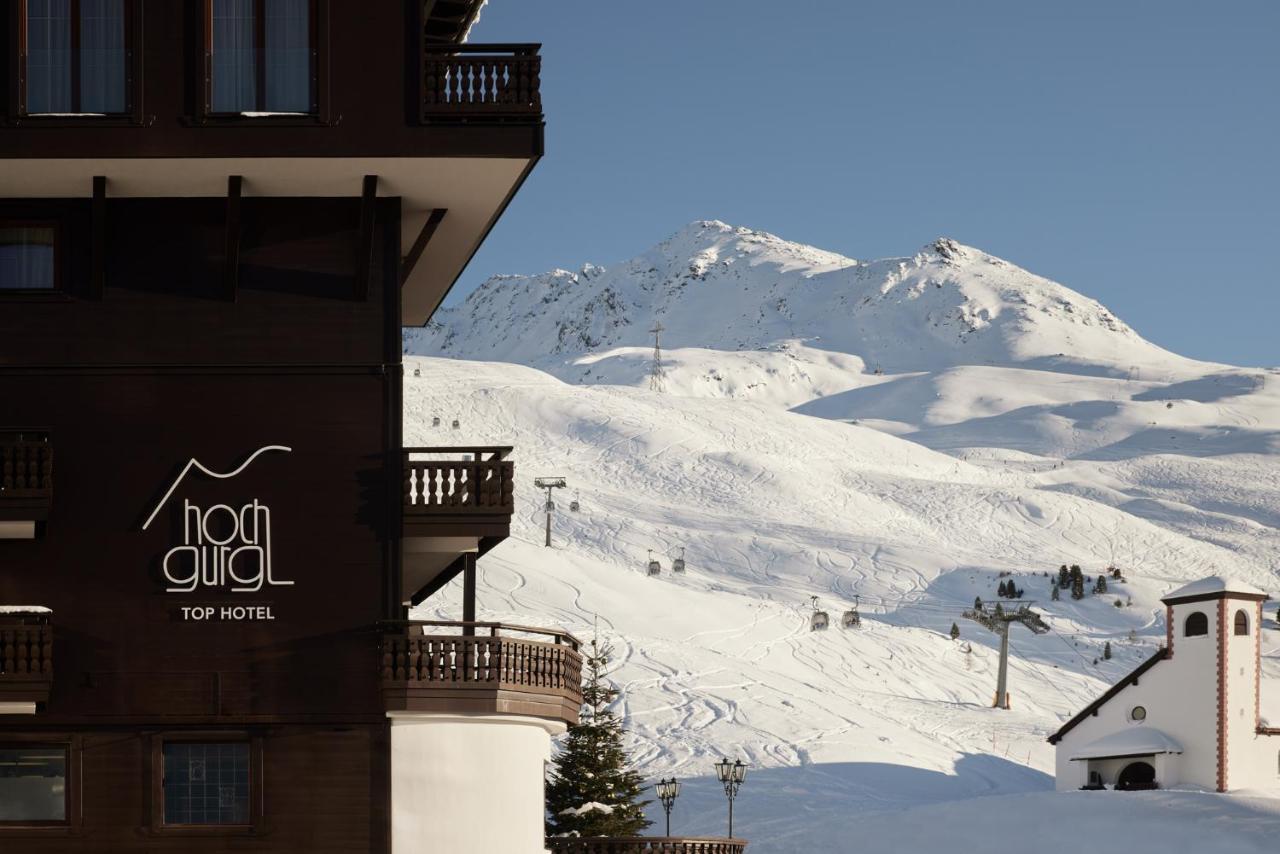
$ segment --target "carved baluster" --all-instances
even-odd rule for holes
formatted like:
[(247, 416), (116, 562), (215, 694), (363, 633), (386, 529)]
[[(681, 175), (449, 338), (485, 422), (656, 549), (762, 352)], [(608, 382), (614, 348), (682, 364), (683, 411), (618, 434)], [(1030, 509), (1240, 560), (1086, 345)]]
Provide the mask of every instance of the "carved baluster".
[(522, 105), (531, 107), (534, 112), (541, 112), (540, 85), (540, 75), (541, 59), (538, 55), (530, 58), (530, 69), (529, 96), (526, 100), (522, 102)]
[(505, 510), (514, 508), (514, 467), (512, 463), (504, 462), (501, 467), (502, 487), (502, 500), (501, 507)]

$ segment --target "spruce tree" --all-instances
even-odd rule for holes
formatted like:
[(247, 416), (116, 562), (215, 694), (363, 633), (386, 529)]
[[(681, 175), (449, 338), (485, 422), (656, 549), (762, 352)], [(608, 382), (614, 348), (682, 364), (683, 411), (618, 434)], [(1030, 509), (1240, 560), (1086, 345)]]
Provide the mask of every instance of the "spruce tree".
[(1112, 650), (1111, 645), (1109, 641), (1107, 641), (1104, 646), (1103, 657), (1106, 660), (1110, 660), (1112, 657)]
[(1083, 573), (1078, 565), (1073, 565), (1070, 570), (1069, 577), (1072, 594), (1072, 598), (1078, 600), (1083, 598), (1085, 594), (1084, 579)]
[(1007, 597), (1008, 593), (1006, 582), (1001, 581), (998, 586), (997, 592), (999, 597), (1003, 598)]
[(1058, 586), (1061, 588), (1066, 588), (1070, 586), (1070, 576), (1068, 568), (1065, 564), (1060, 567), (1058, 575)]
[[(623, 724), (610, 708), (619, 693), (606, 679), (606, 671), (613, 649), (596, 638), (591, 641), (590, 650), (585, 659), (586, 669), (583, 692), (583, 705), (580, 723), (569, 727), (562, 749), (555, 759), (546, 788), (547, 836), (622, 837), (638, 835), (652, 823), (644, 817), (643, 807), (650, 802), (638, 800), (645, 787), (639, 774), (628, 769), (630, 758), (623, 747)], [(582, 809), (593, 804), (603, 805), (606, 809)]]
[(950, 636), (953, 641), (957, 640), (960, 635), (960, 631), (958, 626), (954, 621), (950, 630)]
[(1051, 591), (1051, 601), (1059, 601), (1060, 597), (1060, 588), (1057, 584), (1053, 584)]
[(974, 611), (983, 611), (983, 602), (980, 597), (975, 597), (974, 604)]
[(1100, 594), (1105, 594), (1108, 589), (1106, 577), (1105, 575), (1099, 575), (1096, 584), (1096, 592)]

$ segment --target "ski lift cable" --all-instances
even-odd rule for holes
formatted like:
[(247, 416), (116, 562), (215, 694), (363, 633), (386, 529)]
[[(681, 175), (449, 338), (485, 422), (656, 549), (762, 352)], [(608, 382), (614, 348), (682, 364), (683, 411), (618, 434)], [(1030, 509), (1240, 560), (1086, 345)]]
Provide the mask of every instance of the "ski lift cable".
[(1029, 657), (1022, 653), (1011, 639), (1010, 642), (1010, 647), (1018, 656), (1023, 662), (1027, 664), (1034, 674), (1044, 682), (1062, 698), (1067, 705), (1068, 710), (1075, 708), (1075, 702), (1062, 691), (1056, 684), (1040, 671), (1039, 667), (1033, 666)]

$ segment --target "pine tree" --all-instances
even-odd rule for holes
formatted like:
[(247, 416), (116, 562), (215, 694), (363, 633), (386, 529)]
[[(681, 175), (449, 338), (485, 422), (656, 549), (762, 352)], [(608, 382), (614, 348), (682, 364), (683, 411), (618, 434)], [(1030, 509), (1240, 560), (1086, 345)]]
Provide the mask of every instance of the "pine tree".
[(950, 630), (950, 636), (953, 641), (957, 640), (960, 635), (960, 631), (958, 626), (954, 621)]
[(1112, 657), (1112, 650), (1111, 645), (1109, 641), (1107, 641), (1104, 646), (1103, 657), (1106, 660), (1110, 660)]
[(1001, 581), (998, 586), (998, 596), (1002, 598), (1006, 598), (1008, 594), (1008, 590), (1006, 582)]
[[(642, 776), (628, 769), (630, 759), (622, 743), (623, 724), (609, 707), (620, 693), (606, 680), (606, 671), (613, 649), (596, 638), (591, 641), (589, 654), (585, 658), (586, 670), (580, 723), (569, 727), (566, 739), (554, 762), (546, 788), (547, 836), (622, 837), (639, 835), (651, 823), (644, 817), (643, 808), (649, 801), (638, 800), (644, 788)], [(589, 804), (601, 804), (609, 809), (582, 809)]]
[(1051, 591), (1051, 601), (1059, 601), (1060, 597), (1060, 588), (1057, 584), (1053, 584)]
[(1096, 592), (1100, 594), (1105, 594), (1108, 589), (1106, 577), (1105, 575), (1099, 575), (1096, 582)]
[(1063, 589), (1070, 587), (1070, 576), (1068, 568), (1065, 564), (1060, 567), (1058, 575), (1058, 586)]
[(983, 602), (980, 597), (975, 597), (974, 604), (974, 610), (979, 611), (983, 611)]
[(1069, 581), (1072, 593), (1072, 598), (1078, 600), (1083, 598), (1085, 594), (1084, 579), (1082, 571), (1078, 565), (1074, 565), (1070, 568), (1069, 575)]

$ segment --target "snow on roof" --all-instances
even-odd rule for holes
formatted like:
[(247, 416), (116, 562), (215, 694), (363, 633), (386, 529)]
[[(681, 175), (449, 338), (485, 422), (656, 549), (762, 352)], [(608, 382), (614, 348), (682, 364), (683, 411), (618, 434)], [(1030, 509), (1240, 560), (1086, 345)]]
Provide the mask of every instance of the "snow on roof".
[(1267, 596), (1264, 592), (1236, 578), (1224, 577), (1215, 575), (1207, 577), (1183, 586), (1166, 595), (1161, 601), (1222, 593), (1235, 593), (1256, 596)]
[(1181, 745), (1160, 730), (1144, 726), (1132, 726), (1122, 731), (1116, 732), (1098, 739), (1072, 752), (1070, 757), (1071, 761), (1138, 755), (1177, 753), (1183, 753)]
[(51, 609), (43, 606), (0, 606), (0, 614), (52, 614)]

